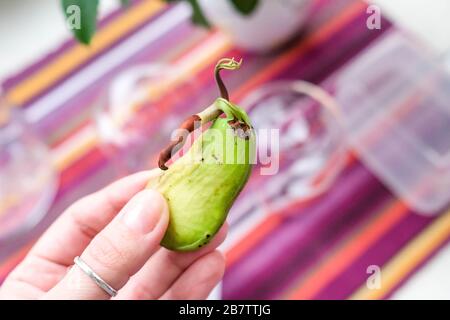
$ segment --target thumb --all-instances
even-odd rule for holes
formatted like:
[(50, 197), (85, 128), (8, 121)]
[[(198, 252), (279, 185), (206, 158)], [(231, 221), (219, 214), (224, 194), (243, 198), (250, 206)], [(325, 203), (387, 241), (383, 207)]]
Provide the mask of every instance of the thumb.
[[(146, 189), (135, 195), (107, 227), (100, 232), (91, 242), (82, 253), (81, 258), (89, 267), (109, 285), (117, 291), (126, 284), (130, 277), (136, 273), (154, 253), (158, 249), (168, 224), (169, 215), (166, 201), (160, 194), (153, 190)], [(59, 283), (43, 297), (50, 299), (107, 299), (111, 297), (79, 268), (76, 264)]]

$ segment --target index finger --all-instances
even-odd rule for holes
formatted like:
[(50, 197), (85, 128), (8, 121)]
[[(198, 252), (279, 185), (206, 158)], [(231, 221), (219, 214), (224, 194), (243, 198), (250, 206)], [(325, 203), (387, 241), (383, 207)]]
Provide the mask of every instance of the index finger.
[(42, 236), (31, 250), (30, 254), (64, 266), (72, 265), (74, 257), (82, 253), (90, 242), (117, 214), (129, 200), (146, 186), (149, 180), (160, 175), (162, 171), (158, 168), (150, 171), (143, 171), (123, 178), (111, 184), (103, 189), (78, 200), (61, 215)]

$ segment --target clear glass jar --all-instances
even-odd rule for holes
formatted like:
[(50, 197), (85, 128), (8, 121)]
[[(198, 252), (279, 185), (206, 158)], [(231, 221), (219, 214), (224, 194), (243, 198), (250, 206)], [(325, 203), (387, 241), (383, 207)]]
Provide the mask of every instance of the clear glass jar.
[(57, 190), (57, 175), (49, 149), (33, 130), (32, 125), (27, 122), (22, 111), (9, 105), (5, 97), (0, 95), (0, 242), (22, 234), (34, 227), (46, 214), (51, 205)]

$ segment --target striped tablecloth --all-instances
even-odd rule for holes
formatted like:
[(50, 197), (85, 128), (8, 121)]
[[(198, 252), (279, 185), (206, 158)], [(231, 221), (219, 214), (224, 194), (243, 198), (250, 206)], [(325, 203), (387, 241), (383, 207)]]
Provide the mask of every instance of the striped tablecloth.
[[(215, 61), (222, 57), (242, 57), (246, 65), (237, 73), (228, 73), (225, 77), (234, 101), (239, 102), (247, 94), (264, 83), (282, 79), (300, 79), (323, 84), (332, 91), (333, 80), (346, 65), (376, 39), (394, 31), (389, 22), (383, 19), (382, 30), (367, 30), (366, 25), (366, 3), (350, 0), (318, 1), (306, 31), (283, 50), (263, 56), (252, 55), (235, 48), (228, 37), (216, 30), (208, 31), (193, 27), (189, 21), (189, 11), (183, 6), (168, 7), (156, 1), (134, 1), (129, 9), (113, 13), (102, 22), (92, 46), (88, 48), (70, 42), (5, 83), (8, 98), (28, 113), (51, 147), (56, 166), (60, 174), (60, 185), (54, 204), (43, 222), (25, 236), (0, 244), (0, 282), (21, 259), (38, 236), (71, 202), (117, 178), (113, 166), (100, 147), (92, 117), (98, 95), (113, 76), (131, 66), (144, 63), (162, 62), (177, 66), (181, 78), (195, 78), (195, 85), (176, 92), (185, 97), (185, 101), (172, 102), (165, 95), (156, 102), (157, 113), (152, 114), (152, 122), (162, 123), (172, 114), (186, 115), (202, 106), (190, 104), (192, 96), (201, 96), (201, 101), (211, 101), (218, 94), (211, 76)], [(344, 170), (330, 189), (318, 199), (307, 202), (301, 199), (292, 199), (284, 205), (275, 209), (268, 203), (261, 204), (241, 219), (231, 219), (231, 241), (226, 250), (227, 270), (223, 285), (223, 298), (304, 299), (387, 298), (428, 259), (447, 242), (450, 236), (450, 211), (431, 218), (416, 214), (386, 189), (355, 156), (351, 156)], [(373, 264), (382, 267), (383, 281), (381, 289), (372, 291), (366, 286), (367, 268)], [(254, 196), (262, 186), (258, 176), (253, 176), (239, 202)]]

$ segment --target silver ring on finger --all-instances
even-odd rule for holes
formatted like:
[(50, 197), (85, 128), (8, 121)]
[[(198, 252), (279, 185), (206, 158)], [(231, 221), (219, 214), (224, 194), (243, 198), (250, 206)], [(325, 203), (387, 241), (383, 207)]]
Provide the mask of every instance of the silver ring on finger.
[(90, 278), (104, 291), (109, 295), (113, 297), (117, 295), (117, 291), (113, 288), (107, 283), (91, 268), (78, 256), (74, 259), (75, 266), (76, 265)]

